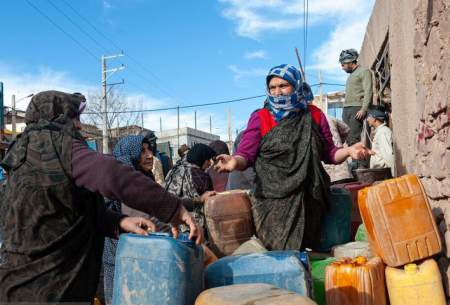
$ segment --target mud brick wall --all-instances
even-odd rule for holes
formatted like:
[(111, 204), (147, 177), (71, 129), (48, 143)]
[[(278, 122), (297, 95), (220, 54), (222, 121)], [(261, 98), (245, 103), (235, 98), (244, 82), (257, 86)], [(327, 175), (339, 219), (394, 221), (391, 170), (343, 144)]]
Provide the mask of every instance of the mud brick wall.
[(416, 160), (415, 173), (419, 175), (422, 181), (434, 212), (442, 235), (445, 249), (444, 253), (439, 260), (439, 265), (443, 279), (445, 291), (448, 298), (450, 294), (449, 280), (450, 276), (449, 260), (450, 256), (450, 0), (420, 0), (415, 11), (414, 66), (415, 64), (416, 95), (419, 106), (419, 118), (415, 132), (416, 146), (415, 150)]
[[(415, 27), (414, 54), (417, 101), (420, 105), (419, 117), (416, 130), (416, 164), (415, 171), (421, 178), (435, 212), (435, 216), (441, 217), (448, 208), (450, 211), (450, 0), (420, 0), (415, 11)], [(450, 218), (445, 221), (450, 224)], [(450, 216), (450, 212), (445, 214)]]

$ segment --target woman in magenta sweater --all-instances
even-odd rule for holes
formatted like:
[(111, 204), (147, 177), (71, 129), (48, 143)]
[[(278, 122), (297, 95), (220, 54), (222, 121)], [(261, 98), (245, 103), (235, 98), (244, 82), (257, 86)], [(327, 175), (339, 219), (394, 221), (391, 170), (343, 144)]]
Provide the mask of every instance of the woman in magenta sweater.
[(271, 69), (266, 78), (267, 97), (264, 108), (252, 113), (238, 149), (233, 156), (222, 155), (217, 157), (219, 161), (215, 168), (220, 172), (230, 172), (236, 170), (244, 170), (250, 166), (255, 166), (256, 174), (256, 186), (252, 193), (252, 206), (254, 220), (258, 236), (270, 250), (289, 249), (314, 248), (316, 238), (320, 230), (321, 219), (327, 209), (330, 180), (320, 161), (332, 164), (341, 163), (349, 157), (356, 159), (365, 159), (370, 152), (360, 143), (344, 148), (335, 146), (326, 118), (320, 109), (310, 104), (313, 98), (310, 88), (302, 79), (300, 71), (291, 65), (280, 65)]

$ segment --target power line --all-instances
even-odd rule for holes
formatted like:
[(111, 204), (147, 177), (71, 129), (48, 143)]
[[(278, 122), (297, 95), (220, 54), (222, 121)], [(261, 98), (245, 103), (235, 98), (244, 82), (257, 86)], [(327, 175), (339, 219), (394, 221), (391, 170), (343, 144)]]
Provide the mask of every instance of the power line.
[[(86, 31), (69, 16), (57, 6), (51, 0), (47, 0), (53, 8), (54, 8), (61, 14), (73, 25), (78, 29), (92, 41), (96, 44), (98, 48), (105, 52), (108, 52), (108, 48), (107, 48)], [(158, 90), (162, 93), (171, 97), (177, 99), (164, 89), (157, 86), (151, 81), (138, 71), (132, 67), (128, 67), (128, 69), (134, 71), (135, 74), (150, 84), (154, 88)], [(69, 5), (69, 7), (81, 17), (81, 16), (73, 7)], [(127, 55), (131, 60), (138, 63), (137, 59), (132, 58), (128, 55)], [(96, 31), (100, 33), (100, 31), (96, 29), (93, 25), (89, 23)], [(144, 93), (147, 90), (143, 89)], [(86, 19), (82, 16), (83, 20)], [(142, 90), (142, 87), (139, 89)]]
[(67, 32), (60, 26), (55, 22), (46, 14), (36, 6), (29, 1), (30, 0), (25, 0), (27, 3), (29, 5), (45, 18), (53, 25), (57, 28), (73, 41), (81, 48), (93, 58), (96, 62), (98, 61), (98, 57), (82, 44), (75, 38)]
[(107, 40), (113, 45), (120, 51), (122, 51), (122, 50), (115, 42), (105, 35), (100, 31), (86, 18), (82, 15), (69, 3), (65, 0), (62, 0), (76, 15), (82, 19), (92, 28), (101, 36), (105, 39)]
[(51, 6), (61, 14), (73, 25), (77, 28), (92, 41), (96, 44), (98, 48), (102, 50), (103, 52), (107, 53), (109, 52), (105, 46), (100, 43), (91, 35), (80, 26), (69, 16), (61, 9), (52, 2), (52, 0), (47, 0)]
[[(126, 57), (130, 59), (135, 65), (140, 67), (142, 70), (147, 72), (153, 78), (161, 83), (164, 83), (160, 78), (133, 56), (131, 56), (128, 52), (124, 52), (122, 48), (114, 41), (107, 36), (102, 32), (92, 23), (79, 12), (69, 3), (65, 0), (62, 0), (76, 15), (82, 19), (97, 33), (110, 43), (116, 48), (126, 55)], [(135, 69), (128, 67), (128, 68), (136, 73), (139, 77), (148, 82), (156, 89), (162, 93), (171, 97), (178, 99), (177, 98), (157, 84), (155, 84)]]
[[(197, 104), (181, 106), (172, 107), (160, 108), (150, 109), (136, 110), (122, 111), (118, 111), (106, 112), (109, 113), (115, 114), (128, 113), (153, 112), (160, 111), (175, 110), (180, 109), (193, 108), (209, 106), (232, 103), (237, 102), (254, 99), (259, 98), (267, 96), (265, 94), (263, 95), (254, 96), (248, 97), (235, 99), (216, 102), (207, 103), (201, 104)], [(82, 114), (99, 114), (96, 112), (85, 112)]]
[[(148, 109), (140, 110), (118, 111), (106, 112), (111, 114), (120, 113), (127, 113), (148, 112), (152, 112), (172, 110), (192, 108), (210, 106), (232, 103), (237, 102), (249, 100), (264, 97), (266, 97), (266, 93), (262, 95), (253, 96), (247, 97), (234, 99), (216, 102), (205, 103), (201, 104), (197, 104), (181, 106), (175, 106), (163, 108)], [(324, 83), (318, 83), (310, 85), (312, 87), (323, 85), (336, 86), (346, 86), (343, 84), (332, 83), (328, 83), (322, 82)], [(142, 88), (135, 83), (131, 83), (131, 85), (137, 88), (142, 90)], [(98, 112), (83, 112), (83, 114), (98, 114)], [(25, 111), (23, 110), (15, 109), (18, 111)], [(9, 106), (4, 106), (7, 107)]]
[(311, 87), (319, 86), (321, 85), (336, 86), (340, 86), (344, 87), (347, 85), (343, 84), (331, 83), (330, 83), (323, 82), (319, 83), (311, 85)]

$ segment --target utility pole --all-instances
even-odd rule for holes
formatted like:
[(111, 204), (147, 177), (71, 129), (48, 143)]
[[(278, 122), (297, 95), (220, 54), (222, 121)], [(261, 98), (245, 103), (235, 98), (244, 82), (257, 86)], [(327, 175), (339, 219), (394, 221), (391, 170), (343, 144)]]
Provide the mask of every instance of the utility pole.
[(160, 132), (162, 132), (162, 117), (160, 117)]
[(210, 114), (209, 120), (209, 124), (210, 134), (212, 134), (212, 118)]
[(320, 106), (319, 106), (322, 111), (325, 111), (325, 108), (323, 104), (323, 88), (322, 73), (320, 69), (319, 72), (319, 100)]
[(14, 93), (12, 96), (12, 128), (12, 132), (14, 136), (16, 133), (16, 99)]
[(141, 113), (141, 122), (142, 130), (144, 130), (144, 115), (142, 111)]
[(124, 65), (113, 69), (107, 70), (107, 65), (106, 60), (113, 59), (119, 57), (124, 56), (124, 54), (117, 54), (119, 55), (106, 56), (102, 55), (101, 59), (102, 69), (102, 85), (103, 117), (102, 139), (103, 145), (103, 153), (105, 154), (109, 153), (109, 147), (108, 124), (108, 110), (107, 91), (107, 87), (111, 87), (115, 85), (122, 84), (124, 83), (124, 80), (121, 82), (109, 84), (107, 82), (108, 78), (114, 74), (114, 73), (124, 69)]
[(197, 131), (197, 113), (195, 110), (194, 115), (194, 122), (195, 128)]
[(228, 143), (229, 148), (231, 151), (232, 145), (232, 123), (231, 114), (231, 110), (232, 109), (228, 108)]
[(0, 82), (0, 140), (3, 140), (4, 138), (4, 101), (3, 86), (3, 82)]
[(177, 109), (177, 149), (180, 148), (180, 114), (179, 110), (180, 108), (178, 104)]

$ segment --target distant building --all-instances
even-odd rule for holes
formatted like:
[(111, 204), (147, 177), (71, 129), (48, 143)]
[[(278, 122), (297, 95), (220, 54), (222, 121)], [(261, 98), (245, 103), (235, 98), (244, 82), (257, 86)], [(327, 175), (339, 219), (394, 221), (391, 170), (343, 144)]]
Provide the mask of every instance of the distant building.
[(313, 104), (320, 108), (323, 112), (330, 116), (332, 116), (342, 121), (342, 116), (343, 106), (345, 99), (345, 92), (339, 91), (337, 92), (332, 92), (322, 95), (322, 99), (319, 95), (314, 96)]
[(90, 148), (91, 148), (99, 152), (103, 152), (102, 145), (102, 132), (99, 128), (94, 125), (88, 124), (84, 124), (83, 122), (81, 132), (83, 136), (86, 140)]
[(149, 130), (137, 125), (127, 125), (129, 126), (124, 126), (110, 129), (110, 134), (112, 138), (120, 138), (127, 135), (137, 135), (139, 134), (143, 131), (151, 131)]
[[(4, 107), (4, 116), (5, 130), (5, 134), (13, 136), (14, 135), (12, 131), (13, 127), (12, 126), (12, 117), (13, 117), (12, 113), (12, 109), (9, 107)], [(26, 112), (21, 110), (16, 110), (16, 134), (23, 132), (23, 131), (26, 127), (25, 120), (25, 116)]]
[(170, 143), (171, 151), (171, 158), (175, 161), (179, 158), (177, 153), (179, 146), (186, 144), (190, 147), (198, 143), (208, 144), (213, 141), (220, 140), (220, 136), (216, 135), (196, 129), (188, 127), (184, 127), (179, 129), (179, 143), (178, 138), (177, 129), (167, 130), (155, 133), (158, 138), (157, 143)]

